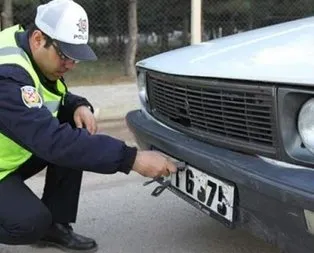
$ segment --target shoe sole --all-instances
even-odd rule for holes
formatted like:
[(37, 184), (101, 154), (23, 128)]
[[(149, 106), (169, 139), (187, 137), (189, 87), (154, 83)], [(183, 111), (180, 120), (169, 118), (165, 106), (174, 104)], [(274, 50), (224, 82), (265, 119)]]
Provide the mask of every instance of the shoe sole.
[(74, 253), (93, 253), (97, 251), (98, 250), (98, 246), (94, 248), (86, 250), (80, 250), (70, 249), (65, 247), (61, 245), (56, 243), (43, 241), (40, 241), (33, 245), (32, 245), (33, 247), (40, 248), (53, 247), (61, 250), (65, 252)]

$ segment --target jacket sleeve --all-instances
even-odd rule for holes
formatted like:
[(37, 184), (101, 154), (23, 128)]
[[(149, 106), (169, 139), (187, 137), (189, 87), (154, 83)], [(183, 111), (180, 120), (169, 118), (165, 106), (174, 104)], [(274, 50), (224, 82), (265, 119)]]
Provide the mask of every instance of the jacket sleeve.
[(90, 107), (91, 111), (94, 112), (94, 110), (92, 104), (85, 98), (74, 94), (70, 92), (67, 92), (64, 99), (64, 109), (70, 113), (72, 116), (78, 107), (83, 105), (86, 106)]
[[(114, 173), (118, 171), (128, 173), (133, 165), (137, 152), (136, 148), (129, 147), (122, 141), (103, 134), (90, 135), (86, 129), (73, 128), (67, 123), (60, 123), (58, 119), (53, 117), (46, 107), (36, 108), (29, 108), (23, 102), (21, 95), (21, 87), (32, 84), (30, 77), (26, 78), (25, 73), (24, 74), (23, 80), (19, 80), (25, 71), (18, 68), (19, 70), (15, 69), (13, 77), (0, 77), (0, 132), (35, 155), (53, 164), (76, 169), (87, 170), (104, 174)], [(11, 72), (7, 69), (6, 73)]]
[(60, 106), (58, 114), (58, 118), (61, 123), (67, 122), (71, 124), (72, 127), (75, 127), (74, 118), (74, 113), (75, 111), (78, 107), (83, 105), (89, 107), (93, 114), (94, 112), (93, 106), (89, 103), (87, 99), (77, 95), (72, 94), (71, 92), (67, 92), (65, 95), (64, 100), (64, 104)]

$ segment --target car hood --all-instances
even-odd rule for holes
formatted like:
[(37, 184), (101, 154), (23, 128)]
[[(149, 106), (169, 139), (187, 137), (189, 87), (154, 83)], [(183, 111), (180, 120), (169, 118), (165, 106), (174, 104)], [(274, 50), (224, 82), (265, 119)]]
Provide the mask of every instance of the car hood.
[(273, 82), (295, 83), (300, 84), (314, 84), (314, 18), (307, 18), (299, 20), (241, 33), (174, 50), (148, 58), (137, 63), (137, 66), (165, 73), (185, 76), (208, 77)]

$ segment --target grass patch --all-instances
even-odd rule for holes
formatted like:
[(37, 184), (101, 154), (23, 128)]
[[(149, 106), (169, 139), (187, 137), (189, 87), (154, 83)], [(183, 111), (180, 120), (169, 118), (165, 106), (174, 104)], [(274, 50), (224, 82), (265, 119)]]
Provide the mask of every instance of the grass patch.
[(134, 82), (136, 79), (125, 76), (124, 73), (123, 63), (118, 61), (107, 61), (103, 59), (98, 60), (93, 62), (80, 62), (73, 70), (66, 73), (65, 77), (66, 83), (70, 86), (92, 85), (105, 84), (111, 84), (127, 82)]

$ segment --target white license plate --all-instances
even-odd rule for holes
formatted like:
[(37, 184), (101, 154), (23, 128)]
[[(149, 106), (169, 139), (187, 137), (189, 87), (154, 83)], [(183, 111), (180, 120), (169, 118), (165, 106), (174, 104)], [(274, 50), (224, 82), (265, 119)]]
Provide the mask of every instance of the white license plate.
[(231, 222), (233, 221), (234, 190), (234, 186), (229, 183), (208, 175), (190, 166), (186, 166), (186, 169), (183, 171), (179, 171), (171, 175), (171, 182), (172, 186), (178, 189), (182, 192), (189, 196), (208, 209)]

